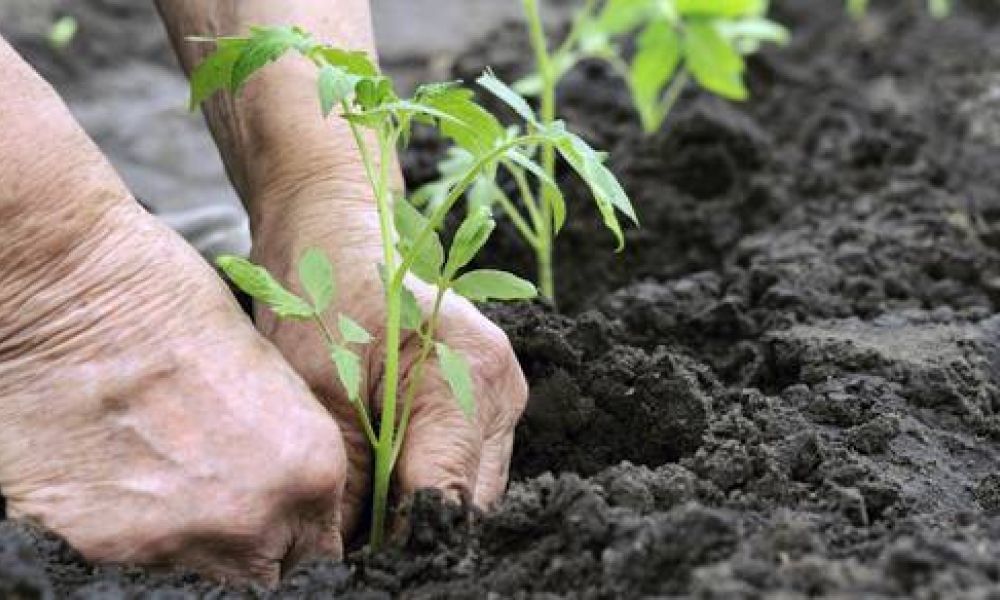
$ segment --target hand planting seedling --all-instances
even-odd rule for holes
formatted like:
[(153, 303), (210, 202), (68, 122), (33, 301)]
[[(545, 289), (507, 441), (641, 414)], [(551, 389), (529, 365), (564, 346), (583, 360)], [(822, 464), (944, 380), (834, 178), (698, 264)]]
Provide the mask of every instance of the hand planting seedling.
[[(503, 128), (496, 118), (472, 100), (473, 92), (453, 83), (423, 85), (409, 99), (399, 98), (391, 82), (365, 54), (326, 45), (298, 27), (253, 27), (249, 36), (213, 39), (216, 49), (192, 74), (192, 106), (197, 106), (220, 89), (237, 94), (254, 73), (293, 50), (316, 65), (318, 106), (325, 118), (336, 111), (350, 126), (377, 206), (382, 250), (381, 274), (386, 310), (379, 341), (349, 315), (334, 312), (337, 288), (333, 265), (321, 251), (305, 251), (298, 265), (300, 295), (278, 282), (264, 269), (238, 257), (220, 257), (218, 265), (237, 286), (282, 318), (313, 322), (326, 341), (329, 358), (376, 456), (370, 544), (375, 549), (383, 543), (389, 487), (427, 361), (434, 357), (459, 406), (469, 419), (475, 417), (475, 391), (465, 358), (435, 338), (444, 295), (453, 292), (474, 301), (528, 299), (537, 295), (534, 285), (503, 271), (465, 269), (491, 237), (495, 224), (488, 207), (468, 211), (447, 251), (438, 231), (453, 207), (472, 187), (492, 184), (500, 167), (535, 177), (557, 198), (562, 198), (553, 179), (532, 159), (539, 145), (556, 150), (589, 184), (606, 223), (622, 244), (623, 238), (615, 210), (635, 219), (630, 201), (597, 152), (555, 120), (538, 121), (525, 100), (489, 72), (478, 79), (481, 86), (509, 105), (526, 122), (524, 131)], [(432, 125), (453, 142), (461, 159), (448, 182), (442, 184), (428, 216), (391, 189), (392, 167), (397, 147), (408, 140), (413, 123)], [(378, 342), (384, 355), (380, 419), (376, 424), (363, 391), (360, 348)], [(405, 384), (400, 363), (400, 347), (404, 330), (414, 332), (420, 343), (417, 362), (409, 366)], [(424, 313), (406, 283), (413, 276), (437, 287), (436, 298), (429, 312)], [(546, 214), (531, 206), (533, 225), (557, 230), (565, 216), (560, 204), (552, 204)]]
[[(514, 88), (523, 95), (538, 97), (540, 106), (537, 118), (522, 104), (520, 116), (537, 121), (544, 129), (556, 122), (556, 92), (559, 81), (580, 61), (594, 58), (607, 61), (627, 80), (644, 129), (650, 133), (659, 129), (691, 78), (707, 89), (731, 100), (745, 100), (749, 94), (743, 80), (745, 68), (744, 55), (755, 53), (763, 42), (785, 43), (789, 32), (766, 18), (768, 3), (764, 0), (729, 0), (721, 3), (696, 0), (588, 0), (576, 17), (566, 39), (553, 51), (549, 47), (537, 0), (523, 0), (538, 72), (517, 83)], [(512, 160), (508, 166), (528, 216), (520, 214), (515, 203), (489, 177), (476, 182), (469, 195), (470, 211), (483, 206), (498, 206), (509, 218), (536, 255), (539, 289), (546, 298), (556, 299), (552, 256), (554, 239), (565, 216), (565, 203), (555, 183), (557, 148), (547, 141), (538, 145), (542, 173), (537, 173)], [(439, 165), (441, 179), (421, 189), (414, 199), (434, 209), (473, 158), (458, 148)], [(637, 33), (638, 48), (630, 60), (624, 57), (618, 41)], [(533, 189), (528, 178), (529, 172), (536, 175), (540, 188)]]
[[(943, 19), (950, 15), (952, 8), (952, 0), (927, 0), (928, 10), (933, 17), (939, 19)], [(847, 8), (849, 13), (856, 18), (863, 18), (867, 13), (869, 4), (869, 0), (847, 0)]]

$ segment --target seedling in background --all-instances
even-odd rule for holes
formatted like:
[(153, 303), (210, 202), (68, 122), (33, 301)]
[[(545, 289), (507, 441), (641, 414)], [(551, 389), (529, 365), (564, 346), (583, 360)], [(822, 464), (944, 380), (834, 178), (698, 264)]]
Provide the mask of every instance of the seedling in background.
[[(702, 0), (588, 0), (577, 15), (566, 38), (556, 49), (550, 49), (537, 0), (523, 0), (537, 72), (514, 85), (519, 94), (539, 97), (539, 115), (524, 105), (518, 107), (522, 118), (535, 120), (538, 127), (547, 128), (556, 122), (556, 90), (561, 79), (583, 59), (604, 59), (627, 80), (645, 132), (658, 131), (683, 91), (692, 79), (708, 90), (732, 100), (745, 100), (750, 95), (744, 83), (745, 55), (757, 52), (763, 42), (785, 43), (789, 36), (785, 28), (767, 19), (767, 0), (732, 0), (709, 2)], [(554, 301), (553, 243), (565, 217), (565, 202), (555, 183), (558, 147), (545, 141), (536, 148), (542, 172), (536, 172), (513, 160), (507, 164), (521, 200), (519, 205), (490, 179), (475, 183), (469, 197), (470, 208), (499, 207), (509, 218), (536, 255), (538, 284), (542, 294)], [(415, 199), (433, 207), (472, 158), (456, 149), (438, 166), (442, 178), (419, 191)], [(633, 56), (625, 57), (620, 44), (623, 39), (635, 36), (638, 44)], [(534, 175), (537, 185), (533, 188), (528, 175)]]
[(71, 44), (77, 33), (79, 28), (77, 20), (70, 16), (63, 16), (54, 22), (49, 29), (47, 36), (47, 40), (51, 48), (58, 50), (62, 50)]
[[(952, 0), (927, 0), (928, 11), (934, 18), (941, 19), (948, 17), (951, 13), (952, 9)], [(852, 17), (859, 18), (863, 18), (867, 13), (869, 5), (869, 0), (847, 0), (847, 8)]]
[[(365, 54), (324, 44), (298, 27), (257, 27), (248, 36), (213, 39), (217, 49), (192, 73), (192, 106), (197, 106), (221, 89), (237, 94), (252, 75), (290, 51), (296, 51), (316, 65), (318, 106), (324, 117), (336, 112), (350, 125), (378, 210), (382, 251), (380, 272), (384, 286), (386, 308), (380, 343), (384, 354), (381, 411), (378, 427), (369, 413), (366, 390), (377, 386), (363, 386), (359, 350), (377, 341), (346, 313), (331, 314), (337, 288), (333, 267), (322, 251), (308, 250), (299, 263), (299, 285), (305, 297), (289, 290), (262, 268), (238, 257), (222, 257), (217, 264), (238, 287), (275, 312), (278, 317), (313, 322), (325, 338), (328, 354), (376, 456), (370, 543), (374, 549), (383, 544), (390, 482), (406, 432), (415, 395), (421, 384), (427, 362), (434, 355), (463, 413), (474, 420), (476, 409), (473, 385), (466, 358), (435, 338), (443, 299), (449, 290), (474, 301), (531, 299), (538, 293), (531, 283), (496, 270), (465, 270), (491, 236), (495, 223), (487, 207), (468, 211), (447, 252), (438, 232), (450, 211), (472, 186), (493, 181), (501, 166), (537, 175), (558, 196), (556, 184), (532, 158), (538, 145), (555, 148), (591, 186), (606, 223), (622, 243), (616, 209), (635, 219), (630, 202), (611, 173), (602, 164), (600, 155), (557, 121), (537, 121), (525, 100), (489, 72), (478, 79), (481, 86), (511, 106), (525, 121), (524, 132), (504, 129), (495, 117), (472, 100), (473, 92), (455, 83), (422, 85), (409, 100), (398, 97), (392, 83)], [(467, 158), (446, 185), (428, 216), (391, 190), (391, 172), (397, 146), (405, 143), (415, 121), (433, 126)], [(400, 348), (403, 330), (415, 332), (421, 348), (406, 381), (401, 381)], [(406, 282), (412, 275), (436, 287), (437, 294), (429, 313), (424, 313)], [(563, 223), (562, 209), (546, 217), (554, 229)], [(376, 141), (371, 147), (366, 129)]]
[[(555, 88), (560, 80), (583, 59), (606, 60), (626, 79), (646, 133), (653, 133), (659, 129), (687, 85), (692, 79), (702, 87), (727, 99), (741, 101), (748, 99), (749, 92), (744, 82), (746, 66), (744, 57), (756, 53), (763, 43), (787, 44), (789, 33), (783, 26), (767, 18), (769, 0), (736, 0), (716, 1), (692, 0), (588, 0), (577, 14), (567, 37), (555, 51), (549, 53), (536, 0), (523, 0), (538, 62), (538, 72), (515, 85), (517, 91), (540, 96), (544, 111), (554, 109)], [(635, 38), (636, 47), (631, 56), (625, 56), (620, 42)]]

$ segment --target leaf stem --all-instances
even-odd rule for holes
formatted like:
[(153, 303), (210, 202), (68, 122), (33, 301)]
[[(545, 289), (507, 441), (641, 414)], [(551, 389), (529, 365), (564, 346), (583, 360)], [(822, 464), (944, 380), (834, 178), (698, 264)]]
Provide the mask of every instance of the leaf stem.
[(561, 58), (571, 53), (574, 46), (583, 32), (583, 27), (586, 22), (593, 17), (594, 10), (597, 4), (597, 0), (587, 0), (577, 13), (570, 30), (566, 38), (552, 56)]
[(508, 195), (501, 190), (498, 194), (498, 202), (520, 233), (533, 248), (537, 247), (539, 242), (532, 228), (520, 213), (520, 212)]
[[(511, 174), (514, 179), (533, 225), (536, 232), (541, 232), (544, 226), (543, 222), (543, 218), (528, 180), (523, 170), (505, 162), (504, 165)], [(538, 238), (538, 242), (543, 241)]]
[(663, 99), (660, 104), (655, 123), (647, 124), (647, 131), (651, 132), (657, 130), (663, 123), (675, 107), (683, 92), (690, 80), (690, 75), (687, 69), (682, 68), (676, 75), (669, 87)]
[(414, 376), (409, 383), (404, 400), (401, 416), (397, 430), (398, 432), (392, 455), (392, 464), (394, 468), (401, 452), (405, 434), (412, 411), (412, 407), (415, 396), (423, 379), (425, 365), (434, 346), (434, 337), (436, 330), (442, 302), (448, 289), (447, 285), (441, 284), (438, 288), (433, 310), (429, 319), (426, 330), (421, 336), (422, 342), (421, 352), (414, 368)]
[[(372, 427), (371, 420), (366, 407), (365, 403), (362, 398), (352, 399), (348, 399), (357, 414), (358, 419), (369, 442), (374, 447), (377, 443), (377, 437)], [(335, 337), (330, 329), (321, 315), (317, 313), (314, 315), (314, 319), (327, 343), (328, 348), (332, 349), (338, 345)]]

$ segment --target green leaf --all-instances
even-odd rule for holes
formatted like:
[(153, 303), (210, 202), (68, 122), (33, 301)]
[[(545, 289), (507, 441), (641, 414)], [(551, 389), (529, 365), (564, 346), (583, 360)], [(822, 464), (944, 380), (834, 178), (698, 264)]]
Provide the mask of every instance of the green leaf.
[(494, 179), (480, 175), (470, 187), (467, 194), (467, 213), (486, 209), (492, 213), (492, 208), (499, 200), (503, 192), (497, 185)]
[(449, 254), (444, 275), (446, 279), (451, 279), (458, 271), (469, 263), (478, 253), (489, 239), (496, 225), (488, 209), (483, 207), (474, 211), (470, 211), (456, 233)]
[(328, 65), (324, 65), (320, 70), (318, 78), (318, 86), (322, 113), (324, 117), (328, 117), (335, 107), (352, 96), (361, 78), (351, 74), (341, 68)]
[(238, 91), (253, 74), (268, 64), (278, 59), (290, 50), (295, 49), (307, 51), (314, 43), (310, 36), (300, 29), (295, 27), (253, 27), (245, 48), (233, 66), (232, 70), (230, 87), (233, 92)]
[(694, 21), (688, 24), (684, 35), (684, 55), (687, 60), (687, 65), (695, 79), (705, 88), (727, 99), (742, 101), (750, 96), (742, 80), (745, 64), (742, 57), (711, 22)]
[(324, 61), (330, 65), (341, 69), (352, 75), (362, 78), (375, 78), (379, 76), (379, 71), (366, 52), (346, 50), (328, 46), (322, 46), (317, 51)]
[(410, 117), (419, 116), (427, 118), (427, 120), (438, 119), (444, 122), (450, 122), (458, 126), (466, 126), (452, 116), (432, 107), (420, 104), (408, 100), (387, 101), (377, 106), (366, 110), (366, 114), (392, 114), (398, 117)]
[(608, 0), (597, 19), (597, 28), (613, 37), (622, 35), (632, 32), (649, 19), (651, 15), (655, 13), (657, 6), (656, 0)]
[(193, 70), (190, 80), (191, 89), (190, 102), (190, 109), (195, 110), (204, 102), (217, 92), (229, 88), (232, 81), (232, 74), (234, 65), (243, 52), (247, 44), (247, 40), (235, 38), (222, 38), (216, 41), (216, 50), (209, 55)]
[(356, 100), (363, 110), (370, 111), (385, 104), (398, 99), (393, 90), (391, 81), (387, 78), (383, 76), (361, 79), (356, 88)]
[(371, 342), (372, 337), (366, 329), (354, 320), (343, 314), (338, 315), (338, 328), (341, 335), (344, 340), (349, 343), (364, 344)]
[(506, 133), (498, 120), (490, 113), (474, 102), (474, 93), (470, 90), (453, 86), (443, 87), (447, 84), (439, 84), (429, 90), (423, 87), (413, 101), (450, 116), (451, 120), (442, 120), (440, 124), (441, 133), (474, 156), (481, 156), (493, 149)]
[(620, 251), (624, 246), (624, 237), (615, 213), (615, 208), (626, 215), (633, 223), (638, 224), (638, 219), (627, 195), (615, 176), (603, 163), (601, 156), (576, 135), (563, 130), (554, 144), (563, 157), (589, 186), (605, 224), (615, 236)]
[(540, 96), (544, 88), (544, 81), (540, 74), (536, 73), (532, 73), (514, 83), (512, 87), (519, 95), (526, 97), (535, 97)]
[(361, 362), (359, 356), (345, 347), (338, 345), (331, 348), (331, 358), (337, 370), (338, 376), (346, 391), (351, 402), (357, 402), (360, 400), (361, 378)]
[(566, 217), (566, 202), (562, 191), (557, 184), (544, 170), (539, 164), (514, 147), (506, 153), (506, 157), (513, 163), (534, 175), (548, 191), (547, 198), (551, 204), (554, 233), (560, 232), (565, 223)]
[(751, 54), (759, 49), (761, 43), (768, 42), (780, 45), (786, 45), (792, 36), (786, 27), (769, 19), (759, 18), (749, 18), (736, 21), (723, 21), (717, 25), (723, 36), (736, 42), (743, 54)]
[(665, 116), (662, 106), (662, 100), (664, 89), (676, 73), (682, 57), (681, 41), (673, 27), (665, 21), (653, 21), (644, 29), (638, 40), (638, 49), (630, 66), (629, 81), (636, 106), (640, 114), (644, 127), (648, 132), (657, 129)]
[(453, 393), (457, 403), (465, 416), (471, 421), (475, 417), (476, 405), (470, 368), (465, 358), (443, 343), (437, 342), (435, 346), (439, 364), (443, 375)]
[(431, 214), (446, 200), (452, 187), (457, 184), (460, 179), (460, 174), (450, 170), (458, 159), (455, 153), (461, 153), (472, 158), (469, 154), (462, 149), (452, 146), (448, 151), (445, 158), (438, 163), (439, 178), (417, 189), (409, 198), (411, 204), (422, 208), (424, 213)]
[(768, 0), (673, 0), (678, 13), (684, 17), (700, 16), (705, 17), (732, 18), (747, 16), (760, 16), (766, 13), (768, 6)]
[(424, 320), (423, 312), (413, 292), (403, 285), (401, 292), (401, 328), (416, 331), (420, 329)]
[(526, 100), (494, 75), (492, 71), (486, 71), (476, 82), (485, 89), (512, 108), (523, 120), (538, 127), (538, 121), (534, 112)]
[(309, 249), (301, 257), (298, 264), (298, 271), (301, 284), (307, 295), (312, 301), (317, 314), (325, 312), (330, 305), (335, 295), (335, 280), (333, 267), (326, 255), (318, 249)]
[(537, 290), (532, 283), (506, 272), (493, 270), (475, 270), (467, 273), (458, 278), (453, 285), (454, 291), (467, 299), (478, 302), (484, 302), (494, 300), (523, 300), (535, 298), (538, 294)]
[(303, 320), (313, 318), (315, 314), (313, 307), (303, 299), (288, 291), (269, 274), (265, 269), (239, 257), (231, 256), (221, 256), (216, 261), (217, 265), (238, 288), (253, 298), (263, 303), (280, 317)]
[[(409, 257), (413, 252), (413, 244), (424, 230), (428, 229), (431, 225), (428, 219), (408, 202), (400, 197), (394, 204), (394, 222), (400, 240), (397, 246), (401, 254), (405, 257)], [(439, 237), (437, 233), (432, 231), (428, 240), (415, 257), (411, 269), (415, 275), (426, 282), (433, 284), (438, 281), (444, 261), (444, 250)]]

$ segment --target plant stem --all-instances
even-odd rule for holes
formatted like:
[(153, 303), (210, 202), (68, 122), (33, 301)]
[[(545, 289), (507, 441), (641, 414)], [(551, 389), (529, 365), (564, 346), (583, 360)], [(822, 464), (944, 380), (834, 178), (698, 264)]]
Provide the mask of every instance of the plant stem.
[(647, 124), (647, 132), (655, 132), (663, 123), (672, 111), (684, 90), (687, 86), (690, 80), (690, 75), (687, 69), (682, 68), (676, 75), (670, 85), (662, 101), (659, 106), (659, 112), (655, 116), (656, 122)]
[(393, 245), (395, 231), (392, 222), (391, 194), (389, 190), (389, 166), (397, 134), (380, 130), (379, 140), (380, 160), (378, 182), (376, 194), (384, 256), (384, 268), (386, 272), (386, 329), (382, 408), (378, 444), (375, 449), (376, 462), (373, 497), (372, 530), (370, 536), (370, 544), (373, 550), (379, 550), (384, 540), (388, 497), (393, 465), (392, 457), (394, 445), (401, 333), (401, 303), (402, 279), (396, 271), (396, 257)]
[(503, 163), (514, 179), (535, 231), (540, 232), (543, 226), (543, 217), (528, 180), (523, 170), (513, 165)]
[[(523, 0), (529, 27), (530, 37), (536, 60), (536, 64), (542, 83), (540, 118), (543, 126), (550, 126), (556, 119), (556, 76), (537, 0)], [(541, 294), (551, 301), (555, 302), (554, 277), (552, 271), (553, 232), (551, 191), (543, 185), (541, 189), (541, 222), (538, 227), (537, 236), (539, 241), (538, 256), (539, 286)], [(556, 153), (552, 143), (544, 142), (541, 147), (543, 169), (550, 180), (555, 181)]]
[(516, 206), (506, 193), (501, 191), (497, 197), (499, 203), (520, 233), (534, 249), (538, 246), (538, 242), (535, 232), (520, 213)]
[(446, 285), (442, 284), (438, 288), (433, 310), (429, 319), (426, 331), (422, 336), (422, 348), (414, 369), (414, 375), (409, 383), (404, 401), (395, 444), (392, 455), (393, 468), (401, 451), (405, 433), (412, 410), (412, 405), (417, 391), (423, 379), (425, 365), (434, 346), (434, 337), (437, 328), (439, 315), (444, 296), (448, 289)]
[(520, 191), (525, 205), (534, 224), (535, 234), (527, 239), (533, 241), (532, 246), (535, 252), (538, 277), (538, 284), (542, 294), (550, 300), (554, 298), (554, 277), (552, 261), (552, 240), (551, 217), (547, 217), (536, 208), (536, 202), (526, 175), (523, 170), (508, 165), (508, 169), (512, 174)]

